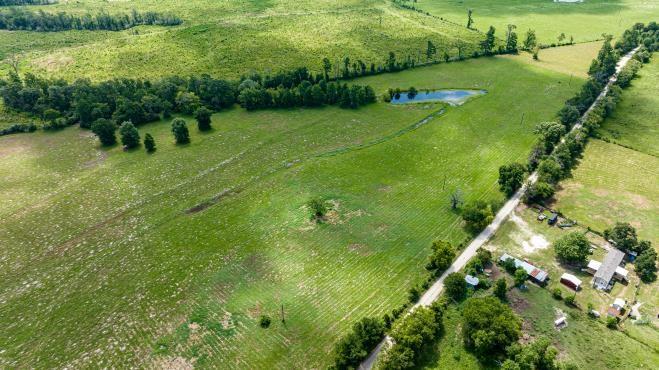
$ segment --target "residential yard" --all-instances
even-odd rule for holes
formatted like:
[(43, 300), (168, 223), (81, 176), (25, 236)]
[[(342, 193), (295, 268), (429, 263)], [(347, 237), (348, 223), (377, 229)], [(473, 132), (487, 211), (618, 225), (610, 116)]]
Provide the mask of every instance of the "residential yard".
[[(657, 282), (650, 285), (641, 283), (633, 271), (633, 264), (627, 264), (630, 280), (628, 284), (616, 283), (611, 292), (606, 293), (593, 289), (591, 285), (592, 274), (558, 263), (551, 244), (563, 235), (573, 231), (586, 233), (593, 246), (603, 246), (605, 240), (581, 226), (562, 229), (537, 220), (538, 210), (521, 205), (487, 245), (497, 259), (504, 252), (525, 260), (549, 273), (550, 281), (544, 289), (530, 283), (527, 291), (513, 290), (509, 295), (512, 306), (525, 321), (522, 329), (532, 337), (543, 335), (550, 337), (564, 358), (584, 368), (651, 368), (659, 359), (659, 353), (647, 349), (655, 348), (659, 340), (659, 322), (655, 316), (659, 307), (656, 296)], [(643, 302), (641, 311), (647, 321), (644, 325), (635, 324), (629, 319), (623, 319), (618, 332), (607, 329), (604, 323), (606, 311), (615, 298), (624, 298), (630, 304), (636, 301)], [(582, 279), (582, 289), (577, 292), (560, 283), (560, 277), (565, 271)], [(578, 308), (569, 307), (563, 302), (552, 297), (552, 290), (560, 288), (564, 296), (575, 295)], [(560, 331), (555, 330), (553, 322), (557, 317), (557, 308), (567, 314), (568, 327)], [(597, 320), (590, 318), (586, 315), (589, 302), (603, 317)], [(601, 248), (595, 248), (590, 258), (602, 261), (607, 251)]]

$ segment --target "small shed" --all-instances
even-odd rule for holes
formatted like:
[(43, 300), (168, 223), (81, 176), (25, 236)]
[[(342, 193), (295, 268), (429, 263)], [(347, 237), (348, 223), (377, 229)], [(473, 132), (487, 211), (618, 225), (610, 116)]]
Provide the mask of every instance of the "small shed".
[(477, 277), (469, 275), (465, 275), (465, 280), (468, 285), (468, 286), (473, 288), (477, 287), (479, 283), (479, 279)]
[(575, 276), (571, 274), (567, 273), (565, 273), (561, 276), (560, 281), (561, 283), (571, 288), (576, 291), (578, 291), (579, 290), (582, 283), (582, 281)]
[(567, 326), (567, 324), (566, 317), (564, 316), (559, 318), (554, 321), (555, 327), (559, 329)]
[(555, 225), (558, 220), (558, 214), (556, 213), (552, 213), (548, 220), (548, 224), (551, 225)]

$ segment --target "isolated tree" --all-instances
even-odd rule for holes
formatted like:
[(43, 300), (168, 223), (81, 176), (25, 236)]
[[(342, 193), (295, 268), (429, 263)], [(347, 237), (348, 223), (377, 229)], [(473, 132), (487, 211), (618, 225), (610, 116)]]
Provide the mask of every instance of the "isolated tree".
[(171, 130), (174, 136), (176, 144), (186, 144), (190, 142), (189, 133), (186, 122), (183, 118), (175, 118), (172, 122), (171, 126)]
[(116, 144), (116, 139), (115, 132), (117, 128), (115, 123), (111, 120), (102, 118), (95, 121), (94, 122), (91, 127), (91, 131), (98, 137), (100, 141), (103, 146), (110, 146)]
[(497, 280), (494, 287), (493, 292), (494, 296), (495, 296), (501, 300), (504, 301), (508, 298), (506, 298), (507, 286), (505, 278), (502, 277)]
[(433, 58), (437, 51), (436, 47), (429, 39), (427, 42), (426, 56), (427, 60), (429, 60)]
[(311, 218), (317, 222), (321, 222), (324, 218), (327, 212), (328, 212), (328, 208), (326, 203), (323, 199), (319, 198), (314, 198), (308, 201), (307, 205), (311, 211)]
[(414, 99), (418, 93), (418, 90), (414, 87), (413, 86), (408, 89), (407, 97), (410, 99)]
[(207, 131), (211, 129), (211, 118), (212, 112), (208, 109), (203, 106), (199, 108), (194, 112), (194, 117), (197, 121), (199, 131)]
[(468, 14), (467, 26), (465, 26), (469, 29), (471, 29), (474, 23), (474, 21), (472, 15), (473, 12), (472, 9), (468, 9)]
[(526, 36), (523, 43), (525, 49), (527, 50), (531, 50), (537, 46), (537, 40), (536, 35), (534, 30), (529, 29), (526, 34)]
[(564, 262), (580, 265), (585, 263), (587, 258), (590, 253), (590, 243), (586, 237), (580, 232), (572, 232), (559, 238), (554, 244), (554, 249), (558, 258)]
[(637, 234), (635, 228), (628, 223), (617, 222), (613, 228), (607, 229), (604, 232), (604, 237), (608, 240), (612, 241), (615, 246), (619, 249), (623, 251), (630, 250), (634, 250), (638, 243)]
[(155, 151), (156, 150), (156, 146), (155, 141), (152, 135), (148, 133), (145, 134), (144, 142), (144, 146), (146, 150), (146, 151), (150, 153)]
[(521, 268), (517, 268), (515, 271), (514, 276), (515, 285), (518, 287), (522, 287), (528, 278), (528, 274), (525, 270)]
[(130, 120), (122, 123), (119, 129), (122, 144), (128, 149), (134, 148), (138, 146), (140, 142), (139, 132)]
[(485, 55), (491, 55), (495, 44), (495, 28), (492, 26), (490, 26), (486, 34), (485, 38), (480, 44), (482, 50)]
[(657, 279), (657, 252), (652, 248), (643, 250), (636, 259), (634, 264), (636, 272), (644, 283), (651, 283)]
[(463, 197), (462, 193), (460, 189), (457, 189), (451, 193), (450, 197), (450, 201), (451, 209), (455, 210), (460, 207), (463, 203)]
[(456, 255), (456, 251), (454, 247), (447, 241), (439, 240), (434, 242), (431, 247), (432, 253), (429, 257), (429, 261), (425, 268), (431, 271), (435, 271), (435, 275), (439, 275), (439, 274), (447, 269), (451, 264)]
[(557, 37), (559, 46), (563, 41), (564, 39), (565, 41), (566, 35), (563, 33), (562, 33)]
[(269, 327), (271, 323), (271, 319), (269, 316), (265, 315), (261, 315), (259, 320), (259, 324), (261, 328), (265, 328), (264, 329)]
[(455, 300), (460, 301), (465, 297), (467, 290), (467, 285), (465, 279), (465, 274), (460, 272), (450, 273), (444, 280), (444, 285), (447, 295)]
[(499, 168), (499, 175), (498, 182), (500, 189), (505, 195), (509, 197), (513, 195), (522, 185), (524, 180), (524, 175), (526, 171), (525, 166), (519, 163), (512, 163), (508, 165), (504, 165)]
[(465, 302), (463, 310), (463, 335), (466, 346), (474, 351), (477, 356), (481, 358), (491, 358), (504, 353), (505, 349), (511, 344), (516, 342), (519, 338), (521, 333), (521, 321), (513, 312), (510, 307), (504, 304), (494, 297), (484, 297), (482, 298), (470, 298)]

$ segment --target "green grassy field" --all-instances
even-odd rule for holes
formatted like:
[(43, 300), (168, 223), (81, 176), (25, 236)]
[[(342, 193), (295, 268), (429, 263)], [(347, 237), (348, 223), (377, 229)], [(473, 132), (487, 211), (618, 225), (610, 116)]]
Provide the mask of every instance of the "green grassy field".
[(655, 57), (650, 63), (645, 65), (639, 72), (639, 76), (632, 82), (632, 86), (624, 91), (624, 98), (618, 106), (612, 116), (608, 118), (598, 132), (601, 137), (655, 157), (659, 157), (659, 125), (657, 121), (659, 114), (659, 60), (655, 52)]
[(534, 60), (531, 53), (523, 52), (516, 54), (506, 55), (506, 57), (526, 62), (533, 65), (563, 73), (586, 78), (591, 61), (596, 57), (602, 45), (601, 41), (591, 42), (559, 47), (544, 49), (539, 52), (539, 60)]
[(382, 65), (392, 50), (401, 58), (408, 56), (425, 60), (421, 55), (425, 50), (427, 41), (431, 40), (443, 54), (444, 49), (452, 55), (458, 54), (450, 45), (458, 38), (467, 43), (465, 53), (470, 54), (482, 37), (480, 33), (416, 12), (398, 8), (384, 0), (327, 0), (317, 1), (265, 0), (219, 1), (197, 0), (185, 1), (163, 0), (109, 2), (97, 0), (86, 0), (79, 2), (62, 1), (58, 4), (38, 8), (47, 11), (63, 11), (75, 13), (106, 11), (113, 13), (125, 13), (131, 10), (169, 12), (181, 17), (185, 23), (176, 27), (157, 27), (143, 26), (120, 32), (88, 32), (74, 31), (50, 33), (30, 32), (0, 32), (0, 60), (12, 53), (21, 53), (23, 70), (69, 79), (87, 77), (98, 80), (119, 76), (155, 78), (174, 74), (185, 75), (207, 73), (217, 76), (237, 77), (252, 70), (267, 72), (304, 66), (319, 72), (323, 58), (329, 57), (334, 64), (341, 64), (344, 57)]
[[(0, 254), (0, 314), (5, 333), (0, 339), (0, 365), (8, 367), (165, 366), (188, 363), (200, 367), (325, 367), (333, 342), (361, 316), (381, 314), (404, 302), (406, 289), (421, 280), (429, 243), (439, 237), (458, 242), (465, 238), (458, 216), (449, 210), (449, 194), (459, 187), (468, 199), (502, 200), (495, 181), (500, 164), (524, 160), (533, 142), (532, 127), (538, 122), (551, 119), (562, 102), (577, 90), (578, 84), (567, 85), (571, 76), (497, 56), (361, 79), (383, 93), (388, 87), (417, 88), (461, 87), (484, 88), (489, 92), (459, 107), (446, 107), (446, 112), (412, 131), (408, 129), (442, 107), (435, 104), (396, 106), (380, 103), (353, 112), (334, 108), (248, 112), (236, 109), (214, 115), (215, 131), (203, 135), (192, 129), (192, 144), (182, 147), (173, 145), (167, 122), (144, 125), (139, 131), (154, 134), (159, 150), (154, 154), (101, 149), (89, 133), (72, 127), (60, 132), (0, 137), (0, 183), (0, 243), (7, 246)], [(305, 203), (313, 196), (321, 196), (335, 204), (328, 223), (316, 226), (309, 221)], [(259, 329), (257, 320), (262, 313), (274, 318), (270, 329)], [(279, 321), (282, 304), (286, 322)]]
[(603, 32), (617, 36), (634, 23), (656, 21), (659, 14), (658, 2), (651, 0), (586, 0), (581, 3), (555, 3), (551, 0), (505, 0), (501, 1), (479, 0), (418, 0), (416, 7), (437, 16), (466, 26), (468, 8), (473, 10), (474, 27), (484, 31), (492, 24), (497, 30), (498, 35), (504, 35), (508, 24), (515, 24), (521, 41), (528, 29), (534, 29), (540, 42), (548, 44), (556, 42), (559, 35), (564, 32), (568, 39), (572, 35), (576, 42), (600, 39)]

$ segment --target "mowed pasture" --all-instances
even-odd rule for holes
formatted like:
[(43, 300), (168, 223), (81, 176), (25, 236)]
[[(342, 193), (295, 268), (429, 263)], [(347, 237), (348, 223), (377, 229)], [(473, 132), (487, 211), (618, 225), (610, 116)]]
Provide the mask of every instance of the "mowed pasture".
[[(119, 147), (102, 150), (90, 132), (71, 127), (60, 132), (0, 137), (0, 197), (0, 245), (0, 316), (4, 333), (0, 340), (0, 364), (5, 367), (182, 366), (237, 368), (327, 366), (331, 347), (353, 322), (366, 315), (381, 315), (407, 300), (406, 289), (422, 280), (430, 242), (439, 237), (458, 243), (466, 238), (457, 215), (449, 209), (449, 194), (460, 188), (466, 199), (503, 200), (496, 183), (498, 166), (513, 161), (524, 161), (533, 143), (533, 125), (552, 118), (565, 99), (573, 95), (579, 84), (569, 76), (497, 56), (360, 79), (381, 93), (390, 87), (487, 89), (488, 93), (458, 107), (429, 104), (400, 106), (378, 103), (355, 111), (332, 108), (246, 112), (237, 108), (214, 115), (214, 132), (199, 134), (190, 119), (192, 144), (175, 147), (167, 121), (144, 125), (139, 131), (154, 135), (159, 149), (151, 156), (140, 150), (124, 153)], [(326, 223), (319, 225), (310, 222), (306, 201), (320, 196), (334, 205)], [(274, 322), (267, 330), (257, 326), (260, 314), (268, 314)], [(427, 121), (423, 119), (445, 108), (445, 112)]]
[(401, 60), (408, 57), (425, 62), (424, 54), (429, 39), (437, 46), (440, 58), (445, 50), (453, 57), (458, 54), (453, 44), (458, 38), (466, 44), (462, 55), (470, 55), (484, 36), (478, 32), (416, 12), (396, 7), (384, 0), (294, 1), (218, 1), (198, 0), (187, 1), (163, 0), (106, 2), (97, 0), (76, 2), (62, 1), (58, 4), (31, 8), (51, 12), (61, 11), (79, 14), (90, 12), (128, 13), (132, 10), (166, 12), (179, 16), (185, 23), (176, 27), (142, 26), (119, 32), (73, 31), (45, 33), (21, 31), (0, 33), (0, 60), (13, 53), (20, 53), (23, 70), (71, 80), (82, 77), (101, 80), (120, 76), (158, 78), (168, 75), (185, 75), (207, 73), (228, 78), (235, 78), (250, 71), (273, 72), (305, 66), (316, 72), (320, 72), (323, 58), (328, 57), (335, 66), (343, 65), (343, 58), (348, 57), (354, 62), (361, 60), (368, 64), (382, 65), (392, 50)]
[(624, 91), (624, 98), (617, 107), (612, 116), (607, 119), (598, 133), (605, 140), (654, 156), (659, 158), (659, 61), (655, 52), (654, 59), (640, 70), (637, 78), (632, 81), (632, 86)]
[(473, 10), (474, 27), (480, 30), (487, 30), (490, 25), (496, 27), (499, 37), (503, 37), (508, 24), (516, 25), (520, 43), (528, 29), (535, 30), (539, 42), (549, 44), (558, 42), (557, 38), (563, 32), (567, 37), (566, 42), (571, 35), (576, 42), (589, 41), (602, 38), (603, 33), (619, 36), (623, 31), (635, 23), (656, 21), (659, 14), (658, 2), (651, 0), (585, 0), (580, 3), (557, 3), (552, 0), (499, 0), (495, 1), (485, 0), (418, 0), (415, 6), (436, 16), (461, 24), (466, 25), (468, 8)]

